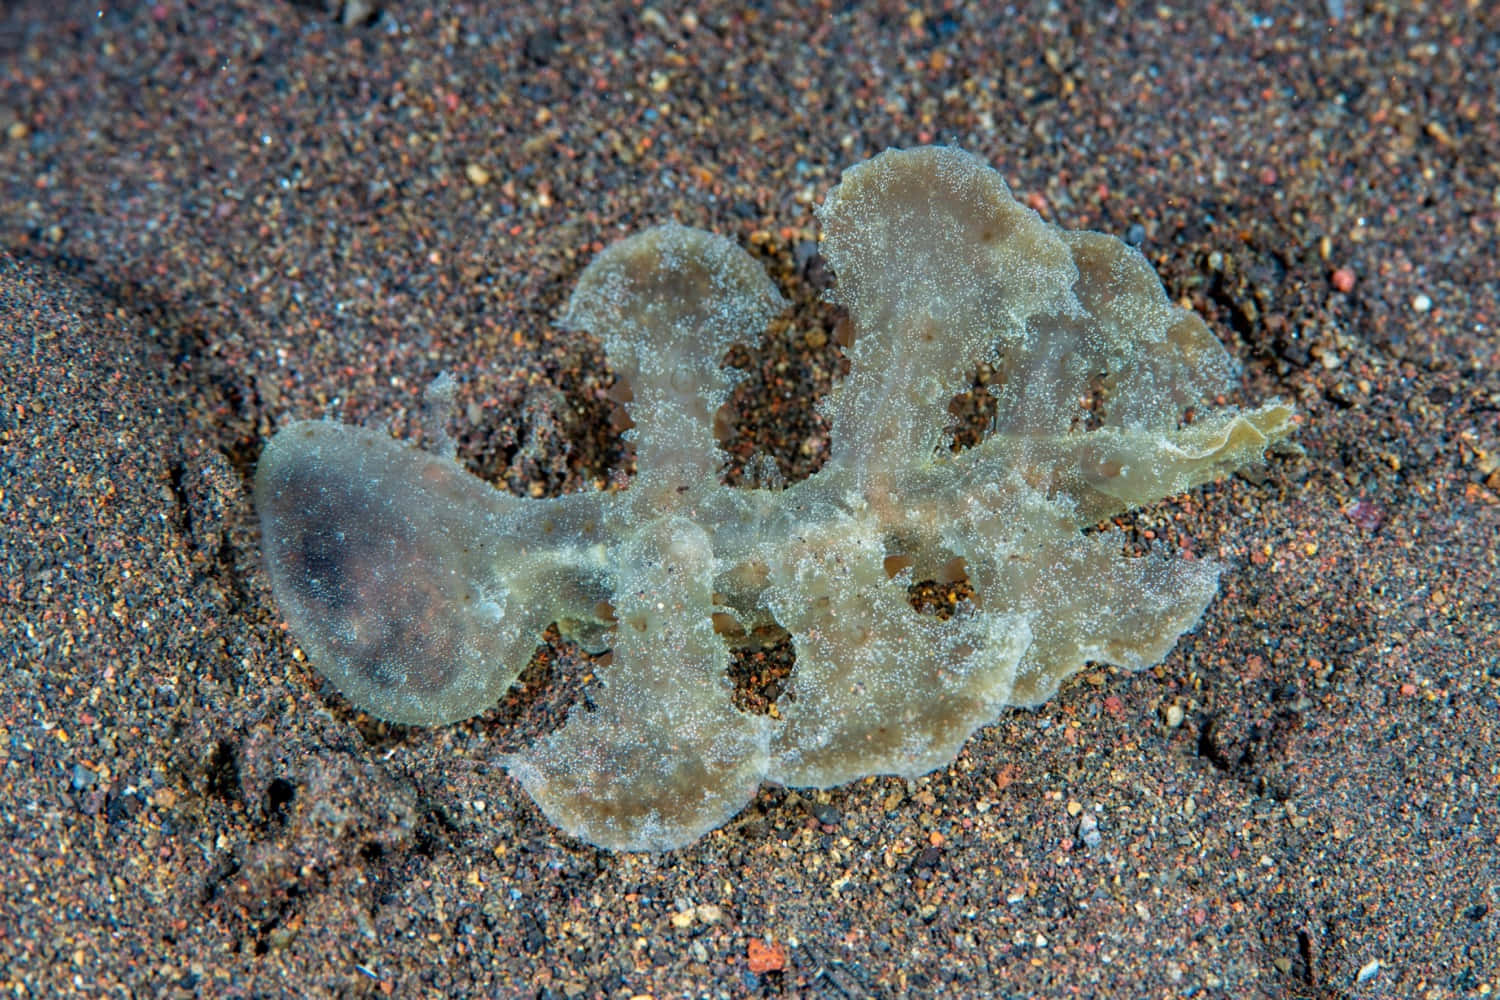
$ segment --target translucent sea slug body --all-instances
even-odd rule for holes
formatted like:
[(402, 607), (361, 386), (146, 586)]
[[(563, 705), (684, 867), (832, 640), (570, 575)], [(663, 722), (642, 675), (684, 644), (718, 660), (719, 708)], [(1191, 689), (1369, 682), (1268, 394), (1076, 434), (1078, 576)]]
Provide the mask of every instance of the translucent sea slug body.
[[(1005, 706), (1039, 704), (1088, 660), (1141, 668), (1160, 661), (1216, 593), (1218, 568), (1209, 562), (1123, 557), (1118, 542), (1079, 529), (1253, 461), (1291, 426), (1288, 406), (1184, 413), (1231, 383), (1230, 356), (1195, 315), (1171, 305), (1146, 260), (1112, 236), (1058, 229), (1017, 203), (998, 174), (964, 151), (933, 147), (886, 152), (847, 171), (820, 211), (823, 251), (854, 329), (849, 375), (823, 405), (831, 423), (829, 459), (819, 473), (782, 491), (725, 487), (713, 425), (735, 379), (720, 363), (731, 344), (754, 342), (784, 302), (759, 265), (731, 241), (674, 224), (650, 229), (607, 248), (582, 274), (562, 325), (599, 336), (631, 394), (638, 473), (628, 490), (535, 500), (498, 492), (443, 455), (424, 453), (374, 431), (317, 421), (288, 425), (264, 449), (255, 489), (274, 594), (311, 661), (356, 705), (387, 720), (436, 726), (486, 710), (518, 676), (551, 622), (592, 650), (611, 649), (588, 707), (504, 763), (550, 818), (570, 834), (612, 850), (662, 850), (684, 845), (728, 821), (765, 781), (825, 788), (871, 774), (919, 775), (952, 761), (974, 729), (994, 721)], [(738, 711), (727, 674), (733, 644), (768, 632), (790, 636), (796, 663), (776, 718)], [(944, 446), (948, 404), (984, 361), (995, 367), (998, 417), (985, 440), (957, 454)], [(960, 572), (973, 592), (948, 619), (917, 612), (907, 594), (912, 581), (953, 579)]]

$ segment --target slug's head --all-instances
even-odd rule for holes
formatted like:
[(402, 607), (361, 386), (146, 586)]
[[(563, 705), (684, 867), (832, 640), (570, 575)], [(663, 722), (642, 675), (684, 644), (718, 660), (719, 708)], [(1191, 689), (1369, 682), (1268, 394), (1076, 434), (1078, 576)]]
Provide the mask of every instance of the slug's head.
[(472, 716), (496, 702), (513, 676), (498, 666), (492, 646), (508, 632), (501, 627), (506, 601), (504, 586), (475, 569), (485, 543), (485, 510), (465, 498), (468, 476), (451, 462), (401, 446), (383, 435), (323, 422), (305, 422), (286, 427), (266, 446), (259, 465), (255, 492), (267, 565), (278, 606), (319, 670), (358, 707), (393, 722), (432, 725)]

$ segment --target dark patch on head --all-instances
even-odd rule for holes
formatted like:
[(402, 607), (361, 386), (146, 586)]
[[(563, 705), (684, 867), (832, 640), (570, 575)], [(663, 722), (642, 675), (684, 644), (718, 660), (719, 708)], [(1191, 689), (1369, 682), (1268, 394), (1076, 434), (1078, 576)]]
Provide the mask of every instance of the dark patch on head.
[(280, 583), (291, 591), (292, 600), (284, 601), (289, 619), (300, 634), (318, 637), (333, 656), (380, 688), (398, 688), (425, 693), (440, 691), (452, 681), (459, 660), (450, 607), (454, 597), (442, 589), (441, 562), (419, 541), (406, 519), (385, 499), (339, 478), (322, 474), (304, 463), (288, 471), (267, 512), (266, 549)]

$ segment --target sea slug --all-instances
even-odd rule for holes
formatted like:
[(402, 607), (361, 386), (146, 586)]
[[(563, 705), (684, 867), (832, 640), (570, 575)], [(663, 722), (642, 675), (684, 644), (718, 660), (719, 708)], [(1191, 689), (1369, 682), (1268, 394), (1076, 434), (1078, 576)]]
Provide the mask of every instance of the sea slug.
[[(264, 447), (254, 491), (274, 596), (313, 664), (358, 707), (390, 721), (433, 726), (475, 715), (495, 703), (525, 667), (549, 624), (611, 659), (598, 669), (598, 686), (559, 729), (503, 760), (549, 818), (569, 833), (608, 850), (665, 850), (688, 844), (736, 815), (765, 781), (826, 788), (872, 774), (919, 775), (951, 762), (971, 734), (1011, 705), (1037, 705), (1089, 660), (1136, 669), (1160, 662), (1215, 595), (1220, 567), (1209, 561), (1125, 557), (1112, 533), (1081, 530), (1254, 461), (1291, 429), (1291, 408), (1276, 401), (1247, 412), (1203, 407), (1235, 377), (1231, 357), (1197, 316), (1170, 303), (1146, 259), (1113, 236), (1054, 227), (1015, 201), (1000, 176), (975, 156), (947, 147), (890, 150), (846, 171), (819, 211), (822, 251), (853, 329), (849, 374), (822, 405), (830, 424), (830, 456), (817, 474), (783, 489), (727, 487), (713, 421), (736, 379), (721, 363), (731, 344), (754, 342), (785, 303), (758, 263), (726, 238), (668, 223), (610, 245), (582, 273), (561, 325), (599, 337), (628, 389), (638, 472), (628, 489), (528, 500), (494, 489), (446, 455), (419, 451), (376, 431), (315, 420), (287, 425)], [(774, 717), (737, 710), (727, 674), (732, 648), (770, 634), (790, 639), (796, 662)], [(948, 406), (983, 361), (994, 368), (998, 415), (984, 440), (960, 452), (948, 447)], [(920, 613), (908, 597), (912, 582), (959, 578), (967, 595), (950, 617)]]

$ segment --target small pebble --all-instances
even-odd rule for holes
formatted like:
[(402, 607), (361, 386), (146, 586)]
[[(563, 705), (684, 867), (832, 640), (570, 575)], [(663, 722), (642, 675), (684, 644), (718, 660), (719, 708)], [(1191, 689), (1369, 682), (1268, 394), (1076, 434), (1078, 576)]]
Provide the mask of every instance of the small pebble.
[(1352, 291), (1355, 284), (1355, 275), (1352, 269), (1345, 267), (1340, 267), (1333, 272), (1331, 278), (1332, 285), (1338, 292), (1346, 294)]
[(1092, 813), (1085, 813), (1079, 818), (1078, 829), (1078, 837), (1090, 850), (1098, 847), (1102, 841), (1102, 836), (1099, 831), (1097, 821)]
[(1426, 313), (1432, 308), (1432, 301), (1428, 295), (1419, 293), (1411, 301), (1412, 308), (1419, 313)]

